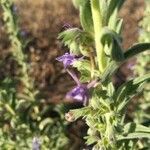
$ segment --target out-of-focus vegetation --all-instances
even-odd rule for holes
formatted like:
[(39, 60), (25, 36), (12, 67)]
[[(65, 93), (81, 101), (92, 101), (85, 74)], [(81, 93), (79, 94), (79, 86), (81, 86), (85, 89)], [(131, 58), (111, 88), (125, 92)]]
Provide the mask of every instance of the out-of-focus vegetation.
[[(136, 121), (147, 125), (148, 126), (150, 126), (150, 92), (150, 83), (147, 83), (144, 88), (142, 93), (139, 98), (139, 100), (137, 105), (137, 109), (135, 115), (135, 119)], [(144, 17), (140, 23), (139, 25), (140, 29), (139, 30), (140, 32), (139, 37), (139, 41), (142, 42), (150, 42), (150, 21), (149, 23), (150, 17), (150, 0), (145, 0), (145, 8)], [(134, 69), (135, 75), (141, 76), (149, 72), (150, 72), (150, 52), (148, 51), (149, 52), (144, 52), (144, 53), (137, 57), (136, 65), (134, 66), (135, 70)]]
[[(11, 47), (10, 48), (11, 56), (14, 60), (18, 66), (18, 74), (13, 77), (6, 76), (0, 83), (0, 128), (0, 145), (1, 149), (9, 149), (7, 150), (14, 149), (30, 149), (36, 145), (42, 149), (64, 149), (68, 142), (65, 131), (66, 124), (64, 120), (64, 112), (63, 105), (59, 105), (55, 106), (51, 104), (52, 105), (45, 105), (45, 103), (39, 96), (39, 91), (35, 89), (34, 81), (28, 72), (30, 65), (27, 60), (27, 56), (25, 55), (24, 51), (27, 45), (26, 41), (22, 38), (21, 31), (18, 25), (18, 18), (16, 12), (17, 7), (13, 4), (11, 0), (1, 0), (1, 6), (3, 10), (3, 19), (5, 24), (5, 28), (7, 32), (10, 42)], [(32, 143), (32, 141), (35, 137), (39, 139), (39, 143)], [(0, 66), (2, 67), (3, 62)]]

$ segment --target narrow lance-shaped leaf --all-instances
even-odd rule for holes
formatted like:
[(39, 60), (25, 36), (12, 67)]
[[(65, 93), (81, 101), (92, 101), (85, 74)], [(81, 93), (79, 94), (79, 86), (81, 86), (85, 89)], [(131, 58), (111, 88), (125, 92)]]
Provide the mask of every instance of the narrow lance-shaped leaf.
[(134, 132), (141, 132), (150, 133), (150, 128), (142, 125), (141, 124), (137, 124), (133, 122), (129, 122), (131, 123), (127, 123), (124, 127), (124, 133), (126, 134)]
[(117, 138), (118, 141), (122, 140), (126, 140), (137, 139), (147, 138), (150, 139), (150, 133), (144, 133), (146, 132), (142, 133), (143, 132), (135, 133), (137, 132), (134, 133), (130, 133), (126, 136), (121, 136), (123, 135), (118, 136), (118, 140)]
[(126, 59), (128, 59), (140, 53), (145, 51), (146, 50), (150, 50), (150, 43), (140, 43), (133, 45), (131, 48), (127, 49), (124, 55)]
[(89, 107), (85, 107), (78, 109), (74, 109), (70, 111), (70, 112), (73, 116), (75, 120), (81, 117), (86, 117), (86, 116), (89, 112), (90, 108), (89, 110)]
[[(111, 18), (110, 17), (113, 13), (115, 9), (118, 9), (118, 11), (123, 4), (125, 0), (109, 0), (108, 3), (109, 7), (107, 15), (107, 18)], [(107, 20), (107, 22), (108, 22), (108, 21)]]
[(101, 77), (101, 81), (103, 84), (107, 84), (108, 80), (110, 80), (110, 79), (112, 76), (121, 65), (123, 63), (129, 59), (130, 58), (136, 55), (137, 55), (142, 52), (146, 51), (150, 49), (150, 43), (139, 43), (141, 44), (137, 44), (130, 48), (125, 52), (124, 53), (124, 59), (125, 57), (124, 61), (117, 63), (113, 61), (112, 60), (106, 68), (104, 72)]
[(102, 18), (102, 22), (103, 26), (106, 26), (108, 21), (107, 20), (108, 4), (109, 3), (105, 0), (99, 0), (100, 10)]
[(92, 15), (90, 3), (90, 0), (84, 0), (84, 3), (81, 5), (80, 5), (79, 9), (80, 7), (80, 21), (83, 28), (86, 32), (94, 33), (92, 32), (94, 32), (93, 23)]
[(121, 64), (114, 61), (111, 61), (105, 70), (101, 77), (101, 83), (105, 85), (107, 85), (109, 82), (112, 76), (116, 71), (119, 67), (120, 65)]
[(119, 141), (122, 140), (129, 140), (134, 139), (149, 138), (150, 140), (150, 128), (148, 127), (146, 127), (142, 125), (131, 122), (132, 123), (127, 123), (124, 127), (124, 131), (123, 135), (119, 135), (117, 140)]
[(114, 99), (116, 102), (116, 107), (119, 113), (122, 110), (131, 99), (131, 97), (135, 95), (139, 89), (140, 89), (144, 82), (149, 81), (150, 81), (150, 73), (148, 74), (147, 74), (141, 77), (136, 77), (138, 78), (129, 81), (123, 84), (114, 94)]

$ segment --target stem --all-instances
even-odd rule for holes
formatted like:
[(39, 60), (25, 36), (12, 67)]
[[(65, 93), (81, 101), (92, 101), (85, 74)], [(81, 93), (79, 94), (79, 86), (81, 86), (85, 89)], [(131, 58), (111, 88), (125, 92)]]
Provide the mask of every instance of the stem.
[(95, 45), (97, 57), (98, 64), (99, 70), (102, 74), (106, 66), (106, 57), (104, 52), (102, 43), (100, 41), (100, 34), (102, 27), (102, 17), (100, 12), (99, 1), (100, 0), (91, 0), (91, 5), (92, 15), (94, 27), (95, 37)]
[(71, 71), (68, 69), (66, 70), (68, 73), (73, 79), (77, 84), (78, 85), (80, 85), (80, 82), (75, 73)]

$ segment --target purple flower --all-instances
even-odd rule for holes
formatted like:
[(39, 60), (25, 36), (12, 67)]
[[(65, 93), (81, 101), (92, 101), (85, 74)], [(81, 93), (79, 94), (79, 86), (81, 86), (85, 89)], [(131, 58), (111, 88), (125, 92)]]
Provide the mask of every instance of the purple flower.
[(75, 55), (67, 53), (65, 53), (65, 54), (61, 56), (56, 58), (57, 61), (62, 62), (63, 62), (63, 63), (65, 70), (68, 66), (72, 65), (75, 60), (76, 60)]
[(71, 91), (67, 93), (66, 98), (69, 99), (73, 99), (79, 101), (77, 102), (82, 102), (84, 106), (88, 104), (89, 96), (89, 89), (97, 85), (98, 81), (99, 80), (94, 80), (89, 83), (85, 85), (86, 84), (81, 84), (79, 80), (75, 74), (69, 70), (67, 68), (67, 71), (77, 84), (78, 85), (74, 87)]
[(86, 105), (88, 101), (89, 97), (88, 90), (86, 86), (87, 85), (77, 85), (76, 87), (71, 90), (71, 91), (67, 93), (66, 98), (69, 99), (74, 99), (80, 102), (83, 102), (84, 105)]

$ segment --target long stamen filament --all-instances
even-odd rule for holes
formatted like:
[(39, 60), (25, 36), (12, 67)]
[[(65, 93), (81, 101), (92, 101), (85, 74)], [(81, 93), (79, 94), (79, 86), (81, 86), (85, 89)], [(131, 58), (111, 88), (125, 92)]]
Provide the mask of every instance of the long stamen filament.
[(68, 69), (66, 69), (66, 70), (73, 79), (77, 84), (77, 85), (81, 85), (81, 84), (75, 73), (74, 73)]

